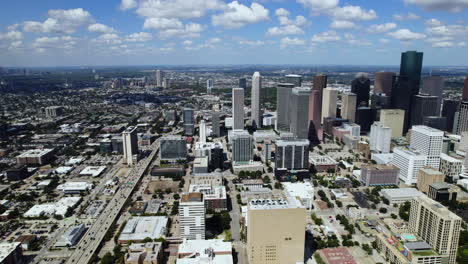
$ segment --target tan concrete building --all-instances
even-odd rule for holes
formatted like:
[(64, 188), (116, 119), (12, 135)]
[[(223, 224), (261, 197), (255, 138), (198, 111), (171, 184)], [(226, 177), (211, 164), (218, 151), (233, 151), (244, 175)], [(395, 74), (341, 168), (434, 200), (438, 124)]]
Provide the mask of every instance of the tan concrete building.
[(382, 122), (386, 127), (390, 127), (392, 131), (392, 138), (395, 138), (402, 137), (403, 133), (403, 127), (405, 115), (405, 111), (400, 109), (382, 109), (380, 112), (380, 122)]
[(247, 251), (249, 264), (293, 264), (304, 261), (305, 235), (306, 213), (306, 209), (299, 199), (289, 197), (286, 199), (251, 200), (248, 205), (247, 214)]
[(444, 182), (445, 176), (444, 174), (435, 169), (431, 167), (426, 166), (426, 167), (419, 169), (418, 177), (417, 182), (417, 186), (418, 190), (427, 194), (429, 191), (429, 185), (436, 182)]
[(411, 203), (409, 226), (411, 232), (415, 233), (431, 246), (438, 254), (445, 255), (449, 255), (449, 264), (455, 264), (462, 221), (460, 217), (451, 212), (445, 207), (439, 203), (434, 201), (425, 195), (421, 195), (421, 196), (414, 198)]

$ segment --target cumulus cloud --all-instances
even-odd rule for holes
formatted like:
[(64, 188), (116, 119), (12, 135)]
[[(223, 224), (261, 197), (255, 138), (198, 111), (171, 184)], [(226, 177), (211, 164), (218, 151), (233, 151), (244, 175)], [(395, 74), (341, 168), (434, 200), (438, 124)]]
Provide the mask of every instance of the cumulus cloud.
[(275, 11), (275, 15), (280, 17), (284, 16), (286, 17), (290, 15), (290, 12), (287, 10), (283, 8), (280, 8)]
[(136, 7), (137, 7), (138, 4), (136, 0), (122, 0), (120, 6), (119, 6), (121, 10), (125, 10), (132, 9)]
[(452, 12), (461, 12), (463, 9), (468, 8), (468, 1), (466, 0), (404, 0), (404, 3), (417, 5), (426, 10), (432, 11), (439, 10), (447, 11)]
[(385, 44), (389, 42), (389, 40), (384, 38), (382, 38), (378, 40), (380, 41), (378, 42)]
[(172, 38), (172, 37), (185, 38), (192, 38), (199, 37), (201, 32), (206, 28), (203, 25), (195, 23), (190, 23), (183, 26), (185, 27), (179, 28), (174, 28), (163, 30), (159, 32), (159, 36), (163, 39)]
[(23, 35), (22, 32), (16, 31), (11, 31), (4, 33), (0, 33), (0, 40), (9, 40), (13, 41), (17, 40), (21, 40), (23, 39)]
[(314, 43), (319, 43), (332, 42), (341, 40), (341, 37), (334, 31), (326, 31), (314, 35), (312, 36), (311, 41)]
[(125, 39), (125, 41), (130, 42), (145, 42), (150, 41), (153, 37), (150, 33), (144, 32), (137, 32), (139, 33), (135, 33), (128, 35)]
[(183, 27), (183, 26), (182, 22), (178, 19), (174, 18), (161, 18), (157, 17), (159, 18), (149, 18), (145, 20), (143, 27), (145, 29), (159, 29), (157, 30), (164, 29), (178, 29)]
[(48, 49), (63, 49), (68, 50), (74, 48), (77, 42), (76, 43), (76, 38), (74, 38), (70, 36), (63, 36), (61, 37), (40, 37), (36, 39), (35, 40), (32, 45), (38, 53), (39, 52), (44, 52)]
[(115, 29), (106, 25), (98, 23), (93, 24), (88, 26), (88, 31), (92, 32), (101, 33), (112, 33), (116, 31)]
[(81, 8), (74, 9), (70, 9), (66, 10), (61, 9), (53, 10), (49, 10), (48, 13), (49, 18), (48, 18), (43, 22), (31, 21), (27, 21), (23, 23), (23, 30), (27, 32), (42, 33), (63, 33), (70, 34), (75, 32), (79, 27), (91, 24), (94, 20), (89, 12)]
[(296, 1), (302, 4), (306, 7), (312, 10), (312, 12), (320, 12), (334, 8), (338, 6), (339, 0), (298, 0)]
[(108, 33), (101, 35), (91, 41), (95, 43), (106, 44), (111, 45), (120, 44), (122, 43), (122, 39), (117, 34), (113, 33)]
[(379, 24), (371, 25), (367, 30), (368, 33), (375, 34), (383, 33), (387, 32), (396, 28), (398, 26), (394, 23), (386, 23), (384, 24)]
[(433, 43), (433, 45), (431, 46), (438, 48), (444, 48), (453, 47), (454, 45), (454, 43), (449, 41), (443, 41), (441, 42), (437, 42)]
[(413, 13), (410, 12), (406, 14), (394, 14), (393, 17), (396, 20), (400, 21), (411, 20), (415, 20), (420, 18), (421, 17)]
[(242, 4), (236, 1), (232, 1), (228, 6), (224, 13), (217, 15), (212, 15), (212, 24), (215, 26), (221, 26), (227, 28), (239, 28), (246, 25), (259, 22), (264, 21), (269, 19), (269, 13), (268, 9), (257, 3), (252, 3), (249, 7)]
[(403, 41), (409, 41), (421, 39), (425, 38), (426, 36), (425, 34), (413, 32), (408, 29), (399, 29), (399, 30), (392, 32), (388, 33), (388, 35), (396, 39)]
[(184, 45), (189, 46), (193, 44), (193, 41), (189, 40), (186, 40), (181, 43)]
[(275, 11), (275, 13), (278, 17), (281, 26), (277, 27), (272, 27), (267, 30), (267, 35), (273, 36), (280, 35), (297, 35), (306, 33), (301, 27), (305, 26), (307, 23), (307, 19), (303, 16), (297, 16), (293, 21), (288, 17), (290, 13), (286, 9), (280, 8)]
[(280, 48), (283, 49), (289, 46), (298, 46), (305, 45), (306, 41), (302, 39), (297, 38), (293, 38), (285, 37), (280, 40)]
[(352, 29), (357, 28), (357, 26), (354, 22), (343, 20), (334, 20), (330, 25), (331, 28), (338, 29)]
[(153, 17), (176, 18), (199, 18), (205, 15), (207, 11), (214, 10), (219, 10), (223, 9), (227, 6), (223, 1), (219, 0), (151, 0), (147, 0), (141, 2), (137, 8), (136, 13), (144, 17)]
[(277, 27), (268, 28), (267, 35), (273, 36), (278, 35), (295, 35), (304, 34), (304, 32), (302, 29), (295, 25), (285, 25), (287, 26)]

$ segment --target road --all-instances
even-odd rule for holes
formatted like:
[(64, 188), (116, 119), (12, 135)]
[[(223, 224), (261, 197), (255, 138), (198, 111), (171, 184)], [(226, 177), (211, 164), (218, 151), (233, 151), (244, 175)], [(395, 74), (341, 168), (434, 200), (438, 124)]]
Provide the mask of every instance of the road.
[(151, 154), (139, 162), (132, 170), (126, 179), (121, 179), (124, 181), (119, 189), (99, 217), (89, 229), (78, 244), (76, 249), (66, 263), (71, 264), (84, 264), (89, 263), (96, 251), (99, 247), (105, 235), (108, 231), (119, 215), (127, 200), (138, 184), (143, 176), (146, 170), (158, 152), (159, 148), (159, 138), (151, 146), (152, 151)]

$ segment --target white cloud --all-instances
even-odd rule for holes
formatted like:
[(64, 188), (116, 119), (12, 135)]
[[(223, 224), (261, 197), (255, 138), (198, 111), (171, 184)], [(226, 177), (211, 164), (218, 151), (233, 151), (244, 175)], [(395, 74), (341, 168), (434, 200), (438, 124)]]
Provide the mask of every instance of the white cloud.
[(266, 42), (258, 40), (257, 41), (241, 39), (238, 39), (238, 44), (242, 45), (251, 46), (262, 46), (266, 44)]
[(454, 43), (449, 41), (445, 41), (441, 42), (436, 42), (432, 44), (432, 47), (440, 48), (444, 48), (453, 47), (454, 45)]
[(144, 17), (152, 17), (175, 18), (199, 18), (204, 16), (207, 11), (214, 10), (220, 10), (226, 7), (226, 5), (223, 1), (219, 0), (147, 0), (141, 2), (136, 11), (136, 13)]
[(149, 18), (145, 20), (143, 27), (145, 29), (159, 29), (157, 30), (164, 29), (178, 29), (183, 27), (183, 25), (181, 21), (177, 19), (173, 18), (169, 19), (170, 18)]
[(48, 49), (63, 49), (68, 50), (73, 48), (76, 44), (76, 38), (74, 38), (70, 36), (64, 36), (60, 37), (42, 37), (35, 39), (35, 40), (32, 45), (38, 53), (39, 52), (44, 52)]
[(246, 25), (259, 22), (264, 21), (269, 19), (269, 13), (268, 9), (257, 3), (251, 3), (250, 7), (243, 5), (236, 1), (232, 1), (228, 6), (224, 13), (217, 15), (212, 15), (212, 24), (215, 26), (221, 26), (227, 28), (239, 28)]
[(16, 31), (11, 31), (4, 33), (0, 33), (0, 40), (19, 40), (23, 39), (23, 35), (22, 32)]
[(276, 16), (286, 16), (286, 17), (290, 15), (290, 12), (287, 10), (283, 8), (280, 8), (276, 10), (275, 13)]
[(181, 43), (184, 45), (189, 46), (193, 44), (193, 41), (189, 40), (186, 40)]
[(282, 8), (275, 10), (275, 13), (278, 17), (281, 27), (272, 27), (267, 30), (267, 35), (273, 36), (284, 35), (299, 35), (305, 33), (301, 27), (305, 26), (307, 23), (307, 19), (303, 16), (296, 16), (295, 20), (289, 19), (289, 11)]
[(95, 43), (106, 44), (110, 45), (121, 44), (122, 42), (122, 40), (117, 34), (113, 33), (108, 33), (101, 35), (91, 41)]
[(347, 43), (351, 44), (349, 45), (360, 46), (368, 46), (372, 45), (372, 42), (362, 39), (351, 39), (347, 40)]
[(312, 12), (320, 12), (326, 10), (328, 10), (334, 8), (338, 6), (339, 0), (298, 0), (296, 1), (302, 4), (306, 7), (310, 9), (311, 9)]
[(399, 29), (399, 30), (392, 32), (388, 33), (388, 35), (396, 39), (403, 41), (410, 41), (415, 40), (422, 39), (426, 37), (426, 35), (420, 33), (416, 33), (411, 31), (408, 29)]
[(144, 32), (138, 32), (140, 33), (135, 33), (128, 35), (125, 39), (125, 41), (130, 42), (145, 42), (150, 41), (153, 37), (150, 33)]
[(426, 19), (425, 24), (430, 27), (434, 27), (443, 25), (444, 24), (440, 21), (436, 19), (432, 18), (432, 19), (427, 20)]
[(341, 37), (334, 31), (326, 31), (314, 35), (312, 36), (311, 41), (315, 43), (319, 43), (332, 42), (341, 40)]
[(335, 20), (337, 21), (333, 21), (330, 25), (331, 28), (338, 29), (352, 29), (357, 28), (357, 26), (354, 22), (343, 20)]
[(426, 10), (434, 11), (435, 10), (441, 10), (453, 12), (461, 12), (463, 9), (468, 8), (468, 1), (466, 0), (404, 0), (405, 3), (410, 4), (414, 4), (419, 6)]
[(216, 37), (214, 38), (212, 38), (207, 41), (207, 42), (211, 44), (220, 43), (221, 41), (221, 39)]
[(395, 29), (398, 26), (394, 23), (386, 23), (384, 24), (379, 24), (371, 25), (367, 30), (368, 33), (375, 34), (384, 33), (391, 30)]
[(293, 38), (285, 37), (280, 40), (280, 48), (283, 49), (289, 46), (298, 46), (305, 45), (305, 40), (297, 38)]
[(28, 32), (41, 33), (63, 33), (70, 34), (75, 32), (79, 27), (83, 26), (88, 25), (94, 22), (93, 18), (89, 12), (81, 8), (72, 9), (64, 10), (60, 9), (56, 10), (49, 10), (48, 13), (49, 18), (48, 18), (43, 22), (31, 21), (27, 21), (23, 23), (23, 27), (24, 31)]
[(138, 4), (136, 0), (122, 0), (120, 5), (120, 9), (123, 10), (133, 9), (133, 8), (137, 7)]
[(363, 21), (372, 20), (377, 18), (377, 13), (373, 10), (365, 10), (359, 6), (355, 6), (347, 5), (348, 6), (340, 7), (333, 9), (329, 12), (331, 16), (335, 17), (336, 19), (345, 20), (350, 20)]
[(304, 32), (302, 29), (295, 25), (285, 25), (287, 26), (277, 27), (268, 28), (267, 35), (273, 36), (280, 35), (295, 35), (304, 34)]
[(406, 14), (394, 14), (393, 17), (396, 20), (402, 21), (409, 20), (415, 20), (420, 18), (421, 17), (413, 13), (410, 12)]
[(378, 40), (380, 41), (378, 42), (385, 44), (389, 42), (389, 40), (384, 38), (382, 38)]
[(462, 41), (464, 42), (460, 42), (456, 45), (458, 46), (461, 47), (463, 47), (467, 46), (466, 42)]
[(106, 25), (98, 23), (93, 24), (88, 26), (88, 31), (92, 32), (103, 33), (111, 33), (115, 32), (115, 29)]
[(192, 38), (199, 37), (201, 32), (206, 28), (203, 25), (194, 23), (190, 23), (185, 25), (185, 26), (181, 28), (177, 28), (162, 30), (158, 33), (162, 39), (165, 39), (174, 37), (183, 38)]

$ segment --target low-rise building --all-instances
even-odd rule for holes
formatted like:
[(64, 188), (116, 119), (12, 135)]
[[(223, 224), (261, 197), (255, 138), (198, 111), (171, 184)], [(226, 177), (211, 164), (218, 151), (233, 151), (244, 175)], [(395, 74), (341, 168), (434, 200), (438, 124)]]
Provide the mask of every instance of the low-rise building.
[(77, 204), (81, 201), (81, 197), (64, 197), (55, 203), (51, 203), (45, 204), (35, 205), (28, 210), (28, 211), (23, 214), (24, 217), (31, 218), (35, 217), (48, 216), (58, 215), (63, 217), (66, 216), (67, 212), (70, 208), (75, 208)]
[(106, 169), (106, 167), (104, 166), (89, 166), (85, 168), (79, 173), (81, 175), (79, 176), (84, 176), (99, 177)]
[(24, 152), (16, 157), (17, 163), (21, 165), (30, 165), (35, 166), (47, 164), (53, 157), (53, 153), (54, 149), (32, 149)]
[(407, 201), (409, 201), (416, 197), (423, 195), (425, 195), (423, 193), (414, 188), (399, 188), (397, 189), (384, 189), (380, 192), (382, 196), (388, 199), (391, 204), (398, 204), (403, 203)]
[(310, 164), (314, 166), (315, 170), (318, 172), (326, 172), (330, 170), (336, 171), (338, 167), (338, 162), (332, 158), (328, 156), (323, 156), (314, 154), (310, 154), (309, 156), (309, 160)]
[(314, 189), (313, 185), (309, 182), (297, 182), (293, 183), (289, 182), (283, 182), (282, 184), (284, 188), (284, 192), (286, 196), (293, 197), (299, 197), (306, 208), (306, 209), (311, 210), (313, 206), (314, 196)]
[(195, 158), (193, 165), (193, 173), (196, 174), (204, 173), (208, 173), (208, 158), (206, 157), (201, 157), (199, 158)]
[(445, 178), (445, 175), (437, 170), (431, 167), (424, 167), (419, 170), (417, 182), (417, 186), (418, 190), (427, 194), (429, 191), (429, 185), (433, 183), (444, 182)]
[(377, 186), (394, 185), (398, 185), (399, 179), (399, 169), (393, 165), (377, 165), (371, 164), (373, 165), (364, 165), (361, 169), (360, 181), (366, 186)]
[(232, 246), (231, 242), (225, 242), (219, 239), (214, 239), (210, 240), (184, 240), (179, 246), (176, 264), (201, 264), (205, 263), (216, 264), (230, 264), (234, 263), (232, 253)]
[(92, 183), (84, 182), (64, 182), (66, 183), (57, 186), (57, 189), (65, 194), (80, 194), (87, 191), (92, 189), (93, 188), (93, 184)]
[(140, 242), (147, 238), (155, 239), (165, 237), (168, 220), (167, 216), (142, 216), (140, 217), (133, 217), (127, 222), (120, 235), (118, 239), (118, 243), (127, 243), (131, 241), (134, 242)]
[(55, 247), (68, 247), (77, 245), (80, 240), (85, 233), (86, 232), (86, 228), (84, 224), (78, 224), (80, 225), (73, 226), (68, 229), (67, 230), (59, 239), (55, 244)]
[(443, 173), (445, 176), (454, 180), (459, 178), (459, 174), (463, 171), (462, 170), (463, 159), (461, 159), (455, 158), (444, 153), (440, 153), (440, 162), (439, 171)]
[(218, 186), (223, 185), (223, 178), (222, 173), (218, 172), (211, 172), (213, 173), (200, 174), (194, 175), (194, 176), (190, 178), (190, 184), (197, 185), (203, 185)]
[(163, 255), (162, 248), (163, 247), (161, 242), (149, 242), (147, 243), (132, 243), (128, 248), (128, 252), (125, 257), (125, 264), (161, 264)]
[(258, 143), (266, 141), (275, 142), (278, 136), (277, 135), (273, 130), (258, 130), (253, 133), (253, 137), (256, 143)]
[(435, 182), (429, 185), (428, 191), (427, 195), (432, 199), (439, 202), (446, 202), (457, 199), (457, 189), (459, 189), (454, 186), (443, 182)]
[(11, 243), (7, 242), (1, 242), (0, 245), (0, 263), (3, 264), (19, 264), (23, 263), (23, 253), (22, 249), (21, 244), (20, 242), (15, 242)]
[(33, 242), (37, 240), (37, 236), (35, 235), (21, 235), (14, 241), (16, 242), (20, 242), (23, 250), (29, 250), (30, 246)]

